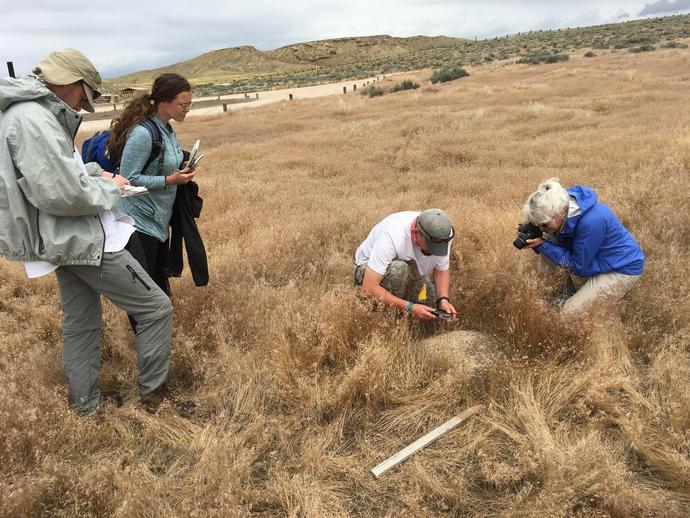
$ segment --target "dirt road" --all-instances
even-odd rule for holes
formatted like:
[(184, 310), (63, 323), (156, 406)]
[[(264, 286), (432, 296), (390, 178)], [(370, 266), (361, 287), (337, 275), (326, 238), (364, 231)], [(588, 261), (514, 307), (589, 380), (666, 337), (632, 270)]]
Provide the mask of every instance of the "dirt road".
[[(258, 99), (255, 92), (248, 94), (249, 100), (245, 100), (245, 94), (237, 94), (221, 96), (221, 104), (215, 103), (211, 106), (203, 106), (206, 101), (218, 100), (218, 96), (212, 97), (194, 98), (194, 102), (202, 107), (197, 108), (193, 107), (187, 117), (218, 114), (223, 112), (222, 101), (228, 101), (227, 111), (258, 107), (277, 102), (289, 100), (291, 93), (294, 100), (319, 97), (338, 94), (343, 95), (343, 88), (345, 87), (348, 95), (355, 93), (354, 85), (359, 92), (365, 86), (385, 77), (381, 76), (374, 76), (367, 78), (312, 86), (274, 90), (258, 92)], [(104, 117), (96, 120), (86, 120), (81, 123), (80, 132), (93, 132), (108, 129), (111, 120), (109, 116), (103, 113)], [(112, 105), (96, 106), (96, 113), (107, 112), (112, 112)], [(385, 76), (389, 78), (404, 73), (396, 73)], [(119, 110), (122, 104), (118, 103)]]

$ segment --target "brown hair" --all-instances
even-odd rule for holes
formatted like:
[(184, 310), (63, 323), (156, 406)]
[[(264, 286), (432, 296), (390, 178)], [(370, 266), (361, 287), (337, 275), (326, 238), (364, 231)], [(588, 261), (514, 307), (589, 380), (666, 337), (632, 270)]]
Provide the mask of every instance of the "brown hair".
[(111, 121), (110, 134), (108, 140), (107, 151), (112, 160), (118, 163), (125, 145), (127, 134), (141, 121), (156, 114), (158, 102), (172, 102), (179, 93), (192, 91), (191, 84), (183, 77), (174, 73), (165, 73), (155, 79), (150, 93), (139, 95), (130, 101), (120, 115)]

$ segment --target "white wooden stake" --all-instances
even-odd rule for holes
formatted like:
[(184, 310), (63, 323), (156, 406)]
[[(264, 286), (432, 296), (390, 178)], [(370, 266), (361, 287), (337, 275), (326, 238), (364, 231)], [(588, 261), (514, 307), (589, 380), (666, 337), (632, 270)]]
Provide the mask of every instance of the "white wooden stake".
[(466, 410), (442, 424), (375, 467), (371, 471), (377, 479), (382, 475), (392, 468), (408, 458), (418, 451), (429, 445), (455, 428), (472, 416), (478, 413), (482, 406), (475, 406)]

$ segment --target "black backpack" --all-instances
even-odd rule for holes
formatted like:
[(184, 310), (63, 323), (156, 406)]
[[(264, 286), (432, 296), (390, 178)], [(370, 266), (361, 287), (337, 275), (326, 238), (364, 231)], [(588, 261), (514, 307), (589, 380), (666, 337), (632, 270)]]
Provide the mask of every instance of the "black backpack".
[[(107, 142), (110, 135), (109, 131), (98, 132), (88, 139), (83, 142), (81, 151), (82, 157), (84, 163), (95, 162), (99, 164), (104, 170), (115, 173), (119, 171), (120, 157), (110, 157), (107, 152)], [(150, 154), (142, 169), (143, 173), (153, 161), (158, 157), (158, 176), (163, 174), (164, 155), (165, 147), (159, 127), (153, 120), (147, 118), (137, 124), (145, 127), (148, 131), (152, 140), (152, 146)]]

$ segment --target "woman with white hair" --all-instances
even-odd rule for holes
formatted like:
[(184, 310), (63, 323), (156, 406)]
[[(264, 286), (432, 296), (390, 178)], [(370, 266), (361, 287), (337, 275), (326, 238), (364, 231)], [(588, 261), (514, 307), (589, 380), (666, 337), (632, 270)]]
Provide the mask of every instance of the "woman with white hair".
[(528, 222), (540, 228), (544, 234), (542, 238), (527, 239), (526, 246), (541, 254), (544, 264), (554, 271), (556, 266), (564, 268), (569, 272), (575, 294), (564, 302), (562, 309), (565, 314), (575, 314), (584, 310), (599, 298), (608, 297), (622, 298), (642, 273), (645, 257), (638, 243), (609, 207), (598, 201), (596, 192), (586, 186), (574, 186), (566, 190), (555, 177), (541, 183), (536, 191), (530, 195), (522, 210)]

